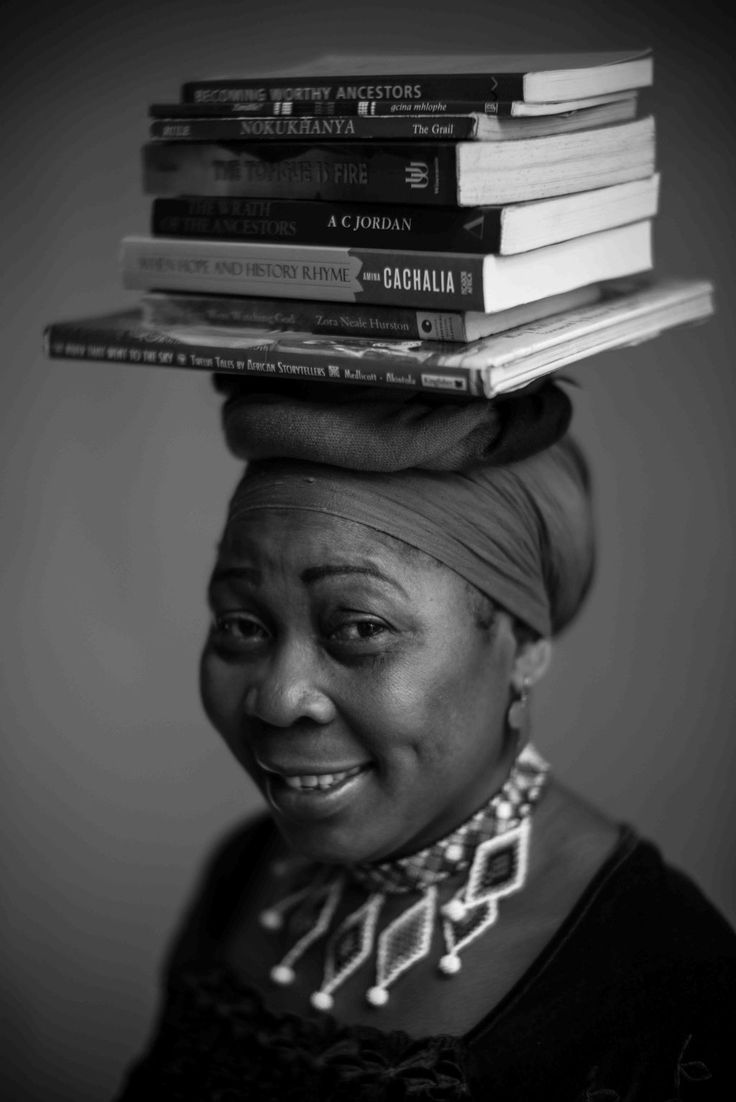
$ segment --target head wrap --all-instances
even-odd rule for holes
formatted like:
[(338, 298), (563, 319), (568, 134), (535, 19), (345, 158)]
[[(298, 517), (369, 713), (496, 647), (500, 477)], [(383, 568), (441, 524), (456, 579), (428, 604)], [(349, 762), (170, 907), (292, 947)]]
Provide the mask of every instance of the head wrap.
[(441, 562), (544, 637), (560, 630), (576, 612), (591, 579), (593, 564), (592, 524), (585, 472), (575, 445), (566, 440), (516, 464), (505, 466), (476, 465), (461, 471), (442, 472), (412, 469), (399, 472), (364, 472), (292, 460), (260, 461), (250, 465), (235, 491), (229, 507), (228, 524), (239, 523), (255, 510), (282, 509), (323, 513), (357, 522), (396, 538)]

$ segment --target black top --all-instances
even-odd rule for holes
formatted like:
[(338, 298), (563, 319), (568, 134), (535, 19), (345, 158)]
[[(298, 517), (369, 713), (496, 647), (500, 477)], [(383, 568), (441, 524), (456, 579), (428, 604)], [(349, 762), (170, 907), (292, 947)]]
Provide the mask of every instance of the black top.
[(437, 1036), (416, 1040), (401, 1032), (338, 1024), (329, 1014), (312, 1021), (264, 1009), (260, 996), (223, 963), (221, 948), (254, 859), (274, 829), (266, 818), (236, 829), (211, 861), (197, 900), (169, 957), (162, 1010), (148, 1050), (129, 1074), (116, 1102), (378, 1102), (383, 1100), (517, 1102), (726, 1102), (736, 1092), (736, 1074), (730, 1068), (730, 1045), (736, 1046), (736, 934), (689, 878), (665, 864), (656, 848), (623, 826), (618, 844), (550, 942), (509, 994), (464, 1037)]

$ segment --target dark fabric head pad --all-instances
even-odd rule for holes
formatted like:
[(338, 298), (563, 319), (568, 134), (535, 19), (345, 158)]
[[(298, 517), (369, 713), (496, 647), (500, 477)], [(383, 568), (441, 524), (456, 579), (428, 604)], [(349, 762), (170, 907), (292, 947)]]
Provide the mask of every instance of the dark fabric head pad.
[(213, 376), (214, 385), (225, 397), (222, 414), (226, 442), (233, 454), (244, 459), (291, 458), (365, 471), (396, 471), (408, 469), (457, 470), (480, 462), (498, 464), (513, 462), (542, 450), (560, 438), (568, 428), (572, 409), (569, 397), (557, 384), (546, 381), (498, 400), (449, 400), (442, 396), (339, 384), (305, 383), (228, 375)]

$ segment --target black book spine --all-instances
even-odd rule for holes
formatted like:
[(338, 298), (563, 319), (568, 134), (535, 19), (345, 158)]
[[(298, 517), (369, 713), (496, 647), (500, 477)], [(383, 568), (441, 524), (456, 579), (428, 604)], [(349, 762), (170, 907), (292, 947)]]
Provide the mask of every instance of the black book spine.
[(338, 117), (433, 114), (442, 115), (462, 115), (476, 113), (506, 117), (513, 115), (514, 101), (427, 100), (406, 101), (364, 100), (319, 101), (309, 100), (197, 103), (151, 103), (147, 115), (152, 119), (200, 119), (250, 117), (276, 118), (281, 117)]
[(183, 103), (201, 103), (268, 102), (298, 100), (315, 100), (333, 102), (361, 100), (408, 101), (430, 99), (467, 101), (523, 100), (524, 73), (466, 74), (434, 74), (337, 76), (307, 79), (295, 77), (206, 80), (187, 81), (182, 84), (180, 98)]
[(143, 144), (143, 193), (160, 197), (183, 195), (256, 197), (455, 206), (458, 199), (456, 142), (312, 143), (304, 142), (223, 142), (219, 143), (150, 141)]
[(269, 117), (238, 116), (191, 119), (155, 119), (149, 125), (149, 138), (157, 140), (174, 140), (224, 142), (244, 140), (273, 141), (388, 141), (473, 140), (478, 135), (478, 118), (473, 115), (404, 115), (392, 114), (383, 116), (331, 116)]
[(148, 367), (160, 367), (316, 382), (327, 385), (342, 384), (368, 385), (413, 391), (438, 391), (448, 396), (485, 398), (484, 383), (480, 372), (472, 369), (444, 366), (429, 354), (423, 362), (400, 362), (387, 345), (376, 344), (374, 351), (368, 341), (343, 344), (328, 336), (315, 336), (301, 347), (283, 347), (275, 339), (270, 347), (263, 339), (252, 347), (231, 347), (191, 341), (180, 341), (153, 329), (147, 333), (139, 329), (98, 328), (72, 322), (56, 322), (45, 327), (44, 334), (44, 351), (49, 358), (83, 360)]
[(236, 295), (226, 296), (188, 293), (172, 294), (155, 292), (143, 296), (142, 307), (145, 323), (154, 327), (181, 326), (211, 326), (236, 328), (254, 327), (379, 340), (467, 342), (466, 313), (462, 311), (426, 311), (395, 306), (372, 306), (353, 303), (262, 298)]
[(501, 207), (462, 208), (452, 207), (385, 206), (324, 201), (255, 199), (232, 197), (187, 196), (153, 199), (151, 214), (151, 233), (156, 236), (257, 241), (328, 246), (485, 254), (499, 252), (501, 241)]

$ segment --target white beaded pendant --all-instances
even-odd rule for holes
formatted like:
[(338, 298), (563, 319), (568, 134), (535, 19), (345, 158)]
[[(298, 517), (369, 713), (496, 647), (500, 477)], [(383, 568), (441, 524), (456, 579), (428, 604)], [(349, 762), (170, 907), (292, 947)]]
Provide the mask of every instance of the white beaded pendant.
[(443, 921), (442, 926), (447, 951), (438, 964), (440, 969), (446, 975), (456, 974), (461, 968), (460, 952), (496, 922), (498, 915), (498, 899), (520, 889), (526, 878), (530, 824), (525, 818), (517, 826), (482, 844), (477, 851), (464, 890), (442, 908)]
[(262, 911), (259, 916), (259, 922), (263, 928), (272, 931), (283, 929), (285, 915), (296, 908), (299, 904), (309, 899), (313, 889), (308, 886), (298, 891), (293, 893), (277, 903)]
[(273, 982), (282, 985), (292, 983), (294, 976), (293, 965), (313, 943), (326, 933), (342, 893), (345, 880), (341, 877), (320, 889), (310, 901), (310, 915), (313, 910), (313, 918), (307, 929), (278, 964), (271, 969), (270, 975)]
[(383, 1006), (388, 1000), (388, 987), (406, 970), (429, 953), (432, 940), (432, 934), (437, 901), (437, 888), (431, 885), (423, 894), (420, 900), (401, 914), (383, 930), (378, 941), (376, 968), (376, 984), (367, 993), (366, 998), (373, 1006)]
[(334, 1003), (332, 992), (351, 976), (370, 955), (373, 949), (377, 920), (386, 896), (381, 893), (374, 893), (364, 904), (345, 919), (327, 942), (323, 978), (320, 989), (312, 994), (310, 1001), (315, 1008), (322, 1011), (329, 1011)]
[(467, 905), (490, 900), (497, 900), (519, 890), (525, 882), (527, 869), (530, 827), (529, 819), (524, 818), (515, 827), (479, 845), (471, 866), (463, 898)]
[(282, 963), (273, 967), (270, 972), (270, 976), (273, 982), (283, 986), (289, 985), (294, 982), (295, 975), (294, 970), (290, 967)]
[(439, 960), (439, 969), (446, 975), (456, 974), (461, 968), (460, 952), (495, 923), (498, 915), (498, 908), (494, 900), (487, 900), (464, 908), (463, 915), (457, 918), (448, 916), (448, 907), (443, 910), (444, 919), (442, 926), (447, 953)]

